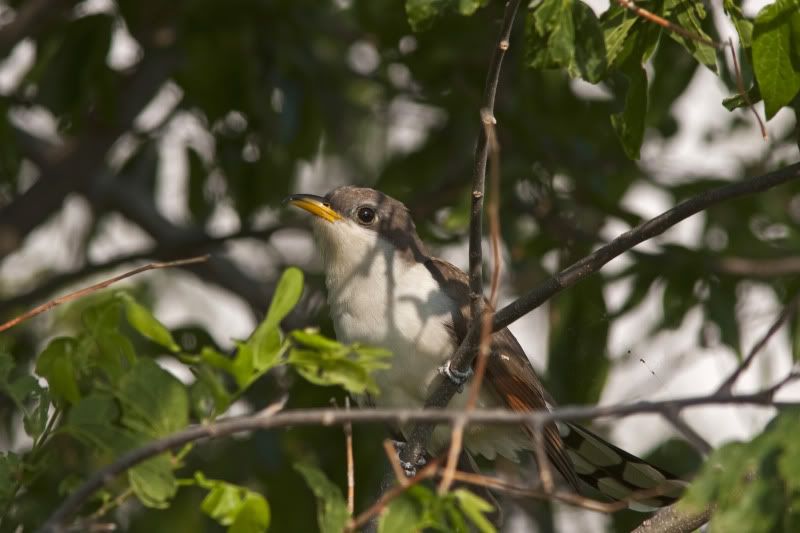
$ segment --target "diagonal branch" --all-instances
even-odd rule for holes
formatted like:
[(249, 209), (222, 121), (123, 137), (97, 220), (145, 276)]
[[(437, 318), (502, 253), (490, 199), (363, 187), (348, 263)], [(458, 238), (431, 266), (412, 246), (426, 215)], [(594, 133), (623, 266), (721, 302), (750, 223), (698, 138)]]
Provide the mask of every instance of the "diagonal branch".
[(495, 331), (507, 326), (538, 307), (560, 292), (599, 270), (610, 261), (639, 244), (661, 234), (678, 223), (721, 202), (764, 191), (787, 182), (800, 178), (800, 161), (767, 174), (746, 179), (701, 193), (688, 199), (659, 215), (622, 234), (609, 243), (568, 267), (495, 313), (493, 327)]

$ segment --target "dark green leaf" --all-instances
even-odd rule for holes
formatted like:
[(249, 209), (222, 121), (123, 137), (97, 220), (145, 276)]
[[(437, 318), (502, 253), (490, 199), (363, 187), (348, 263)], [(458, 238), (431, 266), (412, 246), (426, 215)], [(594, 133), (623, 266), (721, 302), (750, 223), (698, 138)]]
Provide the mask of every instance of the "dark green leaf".
[(610, 364), (606, 351), (609, 323), (605, 318), (606, 309), (602, 291), (602, 282), (596, 278), (584, 281), (568, 298), (561, 298), (554, 302), (551, 309), (551, 318), (552, 330), (549, 353), (547, 377), (551, 392), (564, 403), (588, 404), (597, 402), (604, 387)]
[(349, 517), (345, 501), (338, 487), (328, 480), (324, 473), (315, 467), (307, 464), (298, 463), (293, 466), (303, 477), (317, 499), (317, 514), (320, 533), (338, 533), (343, 530)]
[(526, 60), (529, 66), (540, 69), (566, 68), (571, 77), (580, 77), (592, 83), (597, 83), (604, 77), (606, 69), (606, 54), (604, 36), (598, 20), (591, 8), (579, 0), (544, 0), (541, 4), (528, 14), (526, 25), (527, 32), (526, 47)]
[(611, 122), (627, 156), (631, 159), (639, 159), (641, 146), (643, 141), (647, 107), (647, 75), (643, 67), (638, 62), (628, 63), (623, 71), (627, 82), (624, 101), (624, 110), (611, 116)]
[(180, 347), (174, 340), (168, 329), (155, 318), (149, 310), (137, 302), (130, 296), (124, 293), (120, 293), (119, 296), (125, 305), (125, 309), (128, 322), (142, 335), (173, 352), (180, 352)]
[(74, 404), (79, 400), (81, 395), (78, 385), (79, 366), (80, 362), (76, 348), (78, 343), (72, 338), (61, 337), (52, 340), (39, 356), (36, 365), (36, 373), (47, 380), (51, 393), (58, 398)]
[(137, 465), (128, 471), (129, 484), (143, 505), (154, 508), (166, 508), (170, 499), (174, 496), (177, 491), (178, 486), (172, 470), (172, 464), (170, 458), (167, 454), (163, 454)]
[(378, 533), (403, 533), (418, 530), (417, 525), (421, 518), (420, 511), (415, 501), (410, 497), (405, 494), (393, 500), (381, 515), (378, 524)]
[(421, 31), (431, 27), (435, 19), (451, 11), (457, 11), (463, 15), (471, 15), (480, 7), (484, 6), (488, 0), (406, 0), (405, 6), (407, 18), (410, 26), (415, 31)]
[(752, 39), (753, 23), (744, 16), (741, 7), (741, 0), (723, 0), (723, 7), (733, 22), (739, 36), (742, 48), (750, 48), (752, 45)]
[(678, 42), (700, 62), (714, 72), (717, 73), (716, 58), (716, 49), (711, 43), (711, 39), (703, 29), (701, 23), (706, 17), (706, 12), (702, 2), (691, 0), (666, 0), (664, 6), (664, 13), (668, 19), (676, 21), (679, 26), (705, 41), (684, 37), (675, 32), (668, 32), (671, 38)]
[(741, 94), (737, 94), (723, 100), (723, 106), (730, 111), (739, 108), (747, 106), (750, 104), (755, 104), (761, 100), (761, 94), (758, 85), (754, 85), (747, 91), (746, 96)]
[(23, 463), (18, 455), (9, 451), (10, 452), (0, 453), (0, 508), (5, 508), (8, 503), (15, 495), (15, 489), (18, 479), (22, 474)]
[(754, 22), (752, 51), (754, 72), (765, 104), (766, 116), (768, 120), (782, 107), (790, 102), (800, 90), (800, 52), (796, 51), (800, 43), (800, 0), (777, 0), (762, 9), (758, 14)]
[(155, 437), (164, 436), (184, 428), (188, 423), (189, 398), (186, 388), (178, 379), (149, 359), (139, 359), (134, 367), (120, 380), (119, 389), (114, 391), (123, 408), (123, 424), (134, 431)]

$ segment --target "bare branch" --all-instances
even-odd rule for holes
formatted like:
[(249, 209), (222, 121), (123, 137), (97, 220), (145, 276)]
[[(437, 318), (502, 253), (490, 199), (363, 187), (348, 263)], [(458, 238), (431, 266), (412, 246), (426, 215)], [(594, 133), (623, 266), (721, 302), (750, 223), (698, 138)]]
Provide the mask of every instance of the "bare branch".
[[(345, 423), (343, 429), (345, 434), (346, 452), (347, 482), (347, 505), (348, 513), (352, 516), (354, 512), (355, 504), (355, 486), (354, 467), (353, 438), (352, 423)], [(346, 411), (350, 411), (350, 401), (349, 397), (345, 397), (345, 407)]]
[(756, 356), (766, 345), (771, 338), (796, 311), (800, 297), (800, 292), (792, 298), (792, 299), (784, 308), (770, 327), (760, 340), (756, 343), (743, 361), (725, 381), (720, 386), (714, 394), (722, 396), (731, 395), (732, 389), (740, 375), (748, 368)]
[(29, 0), (20, 5), (13, 20), (0, 28), (0, 57), (5, 56), (13, 47), (24, 39), (35, 35), (45, 24), (47, 20), (63, 14), (62, 7), (66, 7), (69, 2), (65, 0)]
[(183, 266), (205, 262), (209, 260), (209, 255), (202, 256), (168, 262), (158, 262), (150, 263), (134, 269), (122, 274), (78, 290), (63, 296), (53, 299), (26, 312), (19, 316), (0, 325), (0, 332), (7, 330), (31, 318), (69, 301), (77, 299), (107, 287), (117, 282), (146, 271)]
[(696, 530), (709, 521), (713, 512), (713, 508), (709, 507), (698, 513), (694, 513), (688, 514), (680, 511), (673, 505), (660, 510), (637, 527), (632, 533), (689, 533)]

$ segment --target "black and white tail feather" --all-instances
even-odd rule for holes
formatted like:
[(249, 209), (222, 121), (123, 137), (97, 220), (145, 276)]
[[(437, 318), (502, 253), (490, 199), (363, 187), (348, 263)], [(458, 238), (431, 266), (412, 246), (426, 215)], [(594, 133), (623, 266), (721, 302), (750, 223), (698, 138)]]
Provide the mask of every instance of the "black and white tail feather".
[[(613, 501), (629, 500), (628, 507), (633, 511), (649, 512), (675, 503), (680, 497), (688, 483), (667, 471), (631, 454), (612, 444), (585, 428), (575, 424), (558, 422), (557, 426), (568, 456), (581, 483), (588, 486), (575, 487), (582, 493), (590, 495), (595, 491)], [(635, 494), (640, 492), (654, 493), (638, 499)]]

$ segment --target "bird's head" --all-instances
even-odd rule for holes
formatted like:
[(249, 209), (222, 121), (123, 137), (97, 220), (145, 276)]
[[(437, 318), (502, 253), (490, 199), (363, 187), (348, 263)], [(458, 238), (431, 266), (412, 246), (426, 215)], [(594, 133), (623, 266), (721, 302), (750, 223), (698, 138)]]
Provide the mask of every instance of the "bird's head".
[(313, 226), (317, 242), (321, 249), (326, 265), (345, 260), (364, 261), (370, 254), (393, 251), (409, 261), (423, 261), (427, 256), (409, 212), (404, 204), (374, 189), (349, 186), (345, 186), (334, 189), (324, 196), (297, 194), (289, 196), (285, 202), (305, 210), (314, 215)]

